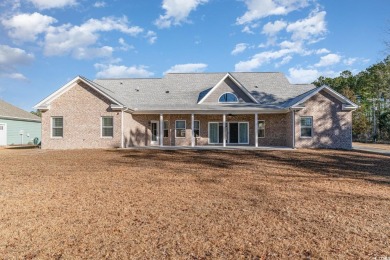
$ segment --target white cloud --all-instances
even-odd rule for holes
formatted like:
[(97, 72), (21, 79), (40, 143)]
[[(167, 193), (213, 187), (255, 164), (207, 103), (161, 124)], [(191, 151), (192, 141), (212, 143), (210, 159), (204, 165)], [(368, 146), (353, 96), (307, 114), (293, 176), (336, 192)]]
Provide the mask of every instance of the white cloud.
[(137, 66), (132, 66), (128, 67), (123, 65), (103, 64), (99, 64), (99, 63), (94, 65), (97, 70), (99, 70), (96, 75), (97, 78), (118, 78), (139, 77), (150, 77), (154, 75), (154, 73), (147, 70), (148, 68), (149, 67), (143, 65)]
[(1, 73), (0, 71), (0, 78), (8, 78), (18, 80), (24, 80), (24, 81), (28, 79), (22, 74), (20, 73)]
[(0, 69), (3, 69), (8, 67), (13, 68), (16, 66), (30, 64), (34, 59), (34, 55), (23, 50), (18, 48), (13, 48), (7, 45), (0, 45)]
[(296, 84), (308, 84), (314, 81), (319, 77), (321, 76), (330, 77), (335, 77), (340, 74), (339, 73), (331, 70), (321, 71), (316, 70), (318, 69), (312, 69), (294, 68), (290, 68), (289, 70), (289, 74), (288, 78), (291, 83)]
[(346, 58), (348, 59), (344, 59), (343, 62), (345, 65), (350, 66), (354, 64), (358, 59), (356, 58)]
[[(293, 54), (307, 55), (308, 53), (303, 47), (303, 43), (299, 41), (295, 42), (288, 41), (284, 41), (279, 44), (280, 49), (275, 51), (266, 51), (256, 54), (246, 61), (241, 61), (235, 64), (235, 71), (252, 71), (258, 68), (264, 64), (268, 63), (275, 60), (284, 59), (278, 64), (281, 65), (286, 64), (291, 60)], [(291, 56), (291, 58), (283, 58)]]
[(241, 61), (235, 65), (235, 71), (243, 71), (241, 72), (252, 71), (260, 67), (260, 66), (273, 60), (276, 60), (284, 57), (293, 52), (292, 50), (288, 49), (280, 49), (282, 50), (274, 51), (267, 51), (259, 53), (253, 56), (250, 60), (246, 61)]
[(102, 51), (107, 54), (108, 49), (107, 46), (99, 51), (86, 50), (98, 42), (99, 36), (98, 32), (117, 31), (133, 36), (136, 36), (144, 30), (137, 26), (129, 26), (126, 16), (122, 18), (104, 17), (101, 20), (91, 19), (79, 26), (74, 26), (67, 24), (57, 27), (50, 27), (45, 35), (44, 46), (44, 53), (48, 56), (58, 56), (67, 54), (71, 54), (72, 56), (80, 58), (81, 56), (77, 53), (84, 52), (89, 52), (91, 55), (96, 54), (101, 57)]
[(149, 43), (152, 44), (154, 44), (156, 42), (157, 38), (157, 34), (153, 31), (151, 31), (149, 30), (146, 35), (145, 37), (147, 38)]
[(189, 16), (190, 12), (195, 10), (199, 5), (204, 4), (208, 2), (208, 0), (163, 0), (162, 7), (165, 11), (165, 15), (160, 15), (158, 19), (155, 21), (155, 25), (160, 28), (168, 28), (174, 25), (179, 25), (183, 22), (187, 21), (187, 17)]
[(236, 44), (236, 45), (234, 49), (231, 53), (232, 55), (236, 55), (243, 52), (248, 48), (248, 44), (244, 43), (240, 43)]
[(319, 49), (314, 52), (317, 54), (327, 54), (331, 52), (328, 50), (329, 49), (324, 48), (320, 49)]
[(253, 23), (248, 25), (247, 26), (246, 24), (242, 30), (242, 32), (244, 32), (250, 34), (254, 34), (253, 30), (251, 29), (255, 29), (259, 27), (261, 25), (258, 23)]
[(244, 0), (248, 10), (246, 12), (243, 16), (237, 18), (236, 23), (241, 25), (252, 22), (259, 19), (273, 15), (286, 15), (292, 11), (300, 9), (308, 5), (308, 0)]
[(1, 22), (5, 28), (9, 30), (8, 34), (11, 38), (21, 42), (30, 41), (35, 41), (38, 34), (46, 32), (51, 24), (57, 22), (55, 18), (48, 16), (36, 12), (31, 14), (19, 14), (14, 16), (9, 19), (3, 19)]
[(273, 22), (275, 23), (269, 22), (263, 26), (263, 28), (262, 33), (268, 35), (272, 36), (276, 34), (280, 31), (286, 28), (287, 24), (286, 22), (277, 20), (277, 21)]
[(292, 40), (296, 41), (297, 40), (308, 40), (312, 42), (318, 41), (319, 37), (323, 36), (327, 32), (325, 18), (326, 13), (327, 12), (323, 11), (313, 10), (307, 18), (299, 20), (295, 22), (291, 23), (287, 26), (286, 31), (292, 33)]
[(249, 26), (245, 26), (242, 30), (242, 32), (250, 34), (254, 34), (254, 33)]
[(202, 72), (206, 69), (208, 65), (203, 63), (189, 63), (187, 64), (178, 64), (173, 66), (168, 70), (164, 72), (164, 74), (169, 73), (185, 73), (198, 72)]
[(99, 1), (95, 2), (93, 6), (97, 8), (101, 8), (106, 6), (106, 2), (102, 1)]
[(25, 80), (26, 78), (25, 76), (19, 73), (15, 72), (18, 66), (30, 64), (34, 59), (34, 55), (23, 50), (18, 48), (14, 48), (7, 45), (0, 45), (0, 77), (5, 77), (15, 79), (19, 79)]
[(291, 61), (292, 57), (291, 55), (287, 55), (289, 56), (285, 56), (279, 63), (276, 63), (275, 67), (277, 68), (281, 66), (282, 65), (283, 65), (287, 64)]
[(288, 78), (291, 83), (296, 84), (307, 84), (312, 82), (320, 76), (319, 71), (315, 69), (307, 69), (297, 68), (299, 69), (294, 68), (290, 68), (289, 70), (289, 74)]
[(341, 56), (336, 54), (329, 54), (321, 57), (319, 62), (314, 65), (317, 67), (321, 67), (330, 66), (339, 63), (341, 59)]
[(134, 49), (134, 46), (132, 45), (127, 44), (123, 38), (119, 38), (118, 43), (122, 46), (118, 49), (125, 51), (132, 49)]
[(75, 0), (27, 0), (32, 3), (33, 3), (34, 6), (41, 10), (45, 9), (58, 8), (63, 8), (69, 6), (73, 6), (77, 4), (77, 1)]

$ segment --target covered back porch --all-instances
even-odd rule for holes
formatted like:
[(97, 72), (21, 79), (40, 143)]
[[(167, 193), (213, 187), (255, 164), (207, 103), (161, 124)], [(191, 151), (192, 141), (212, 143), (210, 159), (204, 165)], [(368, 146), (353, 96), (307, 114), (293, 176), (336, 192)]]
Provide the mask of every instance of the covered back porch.
[(124, 121), (123, 147), (138, 147), (142, 146), (159, 147), (221, 147), (225, 148), (232, 147), (294, 147), (294, 116), (292, 111), (281, 113), (205, 113), (171, 113), (149, 114), (130, 114)]

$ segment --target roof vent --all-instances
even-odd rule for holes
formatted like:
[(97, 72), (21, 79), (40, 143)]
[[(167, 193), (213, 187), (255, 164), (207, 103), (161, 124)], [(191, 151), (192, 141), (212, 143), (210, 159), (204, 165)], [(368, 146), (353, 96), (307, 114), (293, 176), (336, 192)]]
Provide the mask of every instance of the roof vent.
[(124, 84), (122, 83), (124, 82), (120, 82), (120, 85)]
[(256, 85), (253, 87), (258, 88), (258, 86)]
[(135, 90), (138, 92), (139, 92), (139, 87), (137, 86)]
[(169, 90), (167, 90), (164, 92), (168, 94), (169, 92)]

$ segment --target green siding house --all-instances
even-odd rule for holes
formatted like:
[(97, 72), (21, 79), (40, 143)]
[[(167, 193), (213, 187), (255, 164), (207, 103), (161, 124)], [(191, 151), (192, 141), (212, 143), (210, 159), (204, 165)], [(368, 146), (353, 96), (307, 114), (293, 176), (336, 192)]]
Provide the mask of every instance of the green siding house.
[(17, 145), (36, 144), (40, 142), (41, 138), (41, 118), (28, 112), (23, 110), (8, 103), (0, 99), (0, 146), (13, 145)]

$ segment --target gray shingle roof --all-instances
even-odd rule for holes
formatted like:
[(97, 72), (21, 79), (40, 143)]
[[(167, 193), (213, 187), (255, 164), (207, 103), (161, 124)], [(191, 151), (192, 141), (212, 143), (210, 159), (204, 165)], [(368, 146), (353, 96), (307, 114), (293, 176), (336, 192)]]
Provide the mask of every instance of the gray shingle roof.
[(14, 118), (22, 120), (35, 121), (41, 121), (41, 118), (37, 116), (19, 108), (4, 101), (0, 99), (0, 118)]
[(234, 72), (229, 74), (244, 86), (258, 102), (258, 104), (229, 104), (224, 105), (218, 104), (212, 105), (198, 104), (199, 100), (227, 74), (225, 73), (174, 73), (168, 74), (163, 78), (131, 79), (102, 79), (94, 80), (95, 86), (100, 88), (101, 90), (131, 109), (140, 110), (155, 110), (164, 109), (168, 110), (195, 109), (202, 110), (225, 109), (284, 109), (298, 97), (311, 90), (315, 89), (315, 85), (292, 85), (282, 73)]

